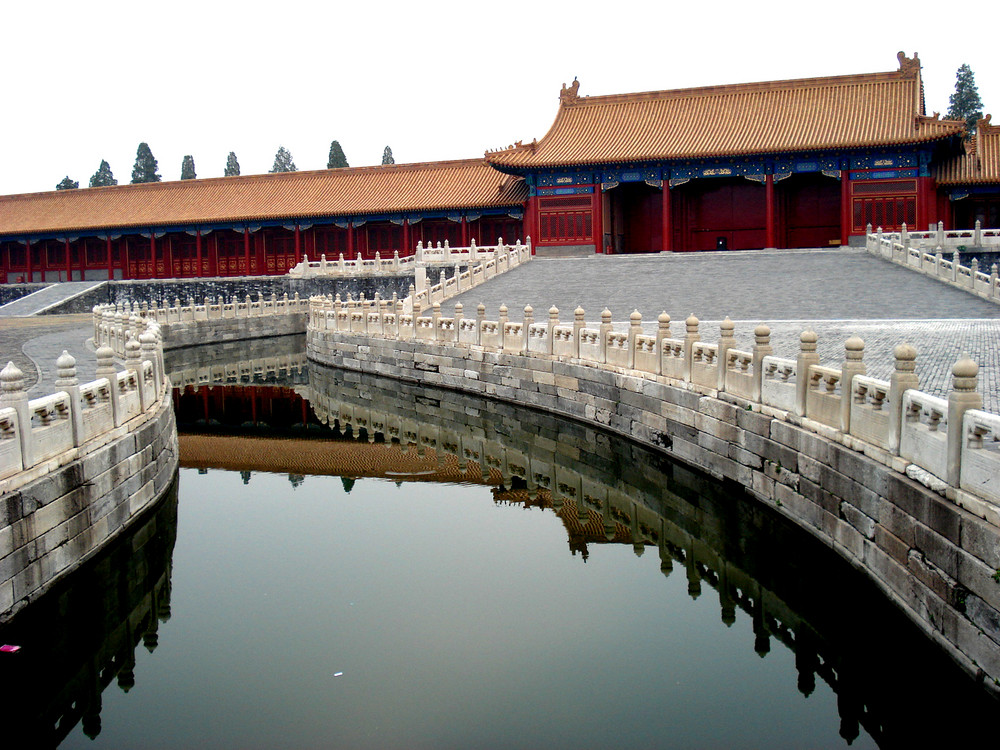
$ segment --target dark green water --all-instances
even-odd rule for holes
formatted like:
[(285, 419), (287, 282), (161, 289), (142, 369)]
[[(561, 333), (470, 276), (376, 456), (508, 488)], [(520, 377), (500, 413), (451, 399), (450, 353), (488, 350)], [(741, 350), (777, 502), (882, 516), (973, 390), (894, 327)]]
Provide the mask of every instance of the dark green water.
[[(182, 468), (176, 489), (147, 524), (66, 585), (0, 630), (0, 640), (24, 646), (0, 662), (6, 699), (1, 713), (16, 747), (345, 747), (349, 748), (536, 747), (888, 747), (967, 739), (995, 724), (997, 706), (956, 670), (861, 578), (813, 540), (760, 508), (738, 491), (590, 428), (502, 405), (478, 403), (453, 394), (327, 371), (310, 372), (307, 411), (290, 391), (285, 400), (243, 388), (190, 391), (177, 399), (182, 431), (214, 435), (220, 446), (233, 434), (290, 435), (315, 441), (391, 442), (392, 431), (408, 432), (449, 466), (448, 450), (493, 462), (492, 484), (449, 484)], [(260, 450), (281, 453), (274, 441)], [(324, 433), (323, 420), (341, 429)]]

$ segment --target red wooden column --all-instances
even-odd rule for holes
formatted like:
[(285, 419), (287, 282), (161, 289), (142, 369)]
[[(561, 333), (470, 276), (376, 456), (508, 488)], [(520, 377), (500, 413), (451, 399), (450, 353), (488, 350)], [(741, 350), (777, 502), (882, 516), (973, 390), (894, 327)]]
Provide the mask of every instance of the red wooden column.
[(26, 273), (25, 280), (30, 284), (33, 280), (33, 272), (31, 260), (31, 243), (29, 239), (25, 239), (26, 255)]
[(931, 177), (918, 177), (917, 182), (918, 186), (916, 216), (916, 229), (923, 231), (926, 230), (931, 223), (936, 223), (937, 219), (936, 213), (936, 206), (932, 205), (934, 193)]
[(354, 229), (353, 221), (349, 221), (347, 229), (347, 251), (346, 255), (348, 258), (352, 256), (354, 249), (355, 232)]
[(174, 263), (173, 238), (168, 235), (166, 239), (164, 254), (164, 262), (166, 277), (169, 278), (175, 278)]
[(195, 277), (201, 278), (203, 272), (202, 265), (202, 236), (201, 231), (199, 228), (196, 232), (196, 268)]
[(594, 198), (592, 205), (593, 222), (592, 222), (595, 244), (595, 253), (600, 254), (604, 253), (605, 249), (603, 245), (604, 240), (603, 235), (603, 195), (601, 185), (599, 182), (594, 185)]
[(250, 275), (250, 237), (249, 228), (246, 226), (243, 233), (244, 237), (244, 252), (246, 268), (245, 275)]
[(467, 219), (464, 214), (461, 218), (461, 243), (463, 247), (467, 247), (470, 245), (469, 230)]
[(301, 235), (300, 226), (296, 223), (294, 233), (294, 265), (298, 265), (301, 261)]
[(106, 238), (107, 269), (108, 271), (108, 280), (113, 280), (114, 278), (113, 262), (112, 257), (112, 242), (110, 234)]
[[(69, 238), (64, 240), (64, 245), (66, 268), (67, 276), (65, 281), (72, 281), (71, 251)], [(82, 281), (82, 274), (81, 279)]]
[(845, 246), (849, 245), (849, 240), (851, 229), (851, 220), (852, 216), (850, 202), (850, 193), (849, 170), (844, 168), (841, 172), (841, 244)]
[(411, 247), (411, 236), (409, 218), (403, 218), (403, 249), (400, 255), (409, 256)]
[(662, 185), (662, 243), (661, 250), (664, 252), (672, 252), (672, 233), (671, 198), (669, 180), (664, 178)]
[(774, 186), (773, 174), (767, 174), (765, 183), (766, 197), (766, 248), (771, 249), (776, 248), (775, 215)]
[(157, 276), (156, 251), (156, 241), (154, 232), (150, 229), (150, 249), (151, 277), (156, 278)]

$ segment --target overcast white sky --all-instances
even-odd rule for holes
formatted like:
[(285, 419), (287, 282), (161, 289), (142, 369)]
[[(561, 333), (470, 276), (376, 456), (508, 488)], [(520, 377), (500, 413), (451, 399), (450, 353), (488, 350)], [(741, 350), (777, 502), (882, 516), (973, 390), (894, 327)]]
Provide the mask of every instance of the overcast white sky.
[(339, 140), (352, 167), (380, 163), (384, 146), (391, 145), (397, 163), (482, 156), (484, 150), (544, 136), (556, 113), (560, 86), (579, 76), (581, 96), (897, 69), (896, 51), (920, 52), (928, 111), (946, 111), (959, 64), (971, 65), (987, 112), (1000, 113), (1000, 67), (981, 30), (1000, 21), (1000, 10), (979, 4), (974, 18), (960, 6), (926, 2), (658, 2), (482, 3), (432, 1), (420, 3), (217, 2), (208, 0), (154, 3), (57, 1), (45, 3), (6, 2), (2, 8), (5, 159), (0, 178), (0, 194), (49, 191), (67, 174), (85, 187), (104, 158), (121, 184), (129, 183), (139, 141), (148, 141), (164, 180), (178, 180), (183, 155), (192, 153), (199, 177), (221, 176), (229, 150), (235, 151), (244, 174), (268, 172), (280, 145), (287, 147), (300, 170), (325, 168), (331, 140)]

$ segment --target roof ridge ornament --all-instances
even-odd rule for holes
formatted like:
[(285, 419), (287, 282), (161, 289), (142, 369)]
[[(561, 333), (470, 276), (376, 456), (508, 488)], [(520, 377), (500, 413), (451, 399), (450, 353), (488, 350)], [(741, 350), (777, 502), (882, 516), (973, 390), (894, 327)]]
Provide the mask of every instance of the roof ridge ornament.
[(914, 77), (918, 75), (921, 67), (917, 51), (914, 53), (912, 58), (907, 58), (905, 51), (898, 51), (897, 56), (900, 67), (899, 72), (905, 77)]
[(578, 92), (580, 84), (576, 76), (575, 76), (571, 85), (568, 88), (565, 83), (562, 84), (562, 88), (560, 92), (560, 105), (571, 106), (577, 103), (580, 99)]

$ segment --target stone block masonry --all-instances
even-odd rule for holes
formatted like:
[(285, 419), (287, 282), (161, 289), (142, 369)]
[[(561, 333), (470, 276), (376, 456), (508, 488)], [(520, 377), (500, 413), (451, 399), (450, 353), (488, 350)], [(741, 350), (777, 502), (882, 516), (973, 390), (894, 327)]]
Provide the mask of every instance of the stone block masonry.
[[(733, 394), (658, 375), (590, 361), (536, 353), (498, 352), (483, 347), (438, 341), (401, 340), (310, 326), (307, 332), (307, 358), (324, 365), (453, 389), (487, 398), (522, 404), (607, 429), (703, 470), (721, 480), (738, 482), (754, 497), (825, 543), (867, 576), (923, 630), (969, 672), (981, 678), (991, 691), (1000, 683), (1000, 567), (1000, 527), (955, 503), (956, 492), (938, 493), (900, 472), (907, 463), (885, 449), (865, 451), (861, 441), (832, 427)], [(956, 379), (970, 374), (956, 367)]]

